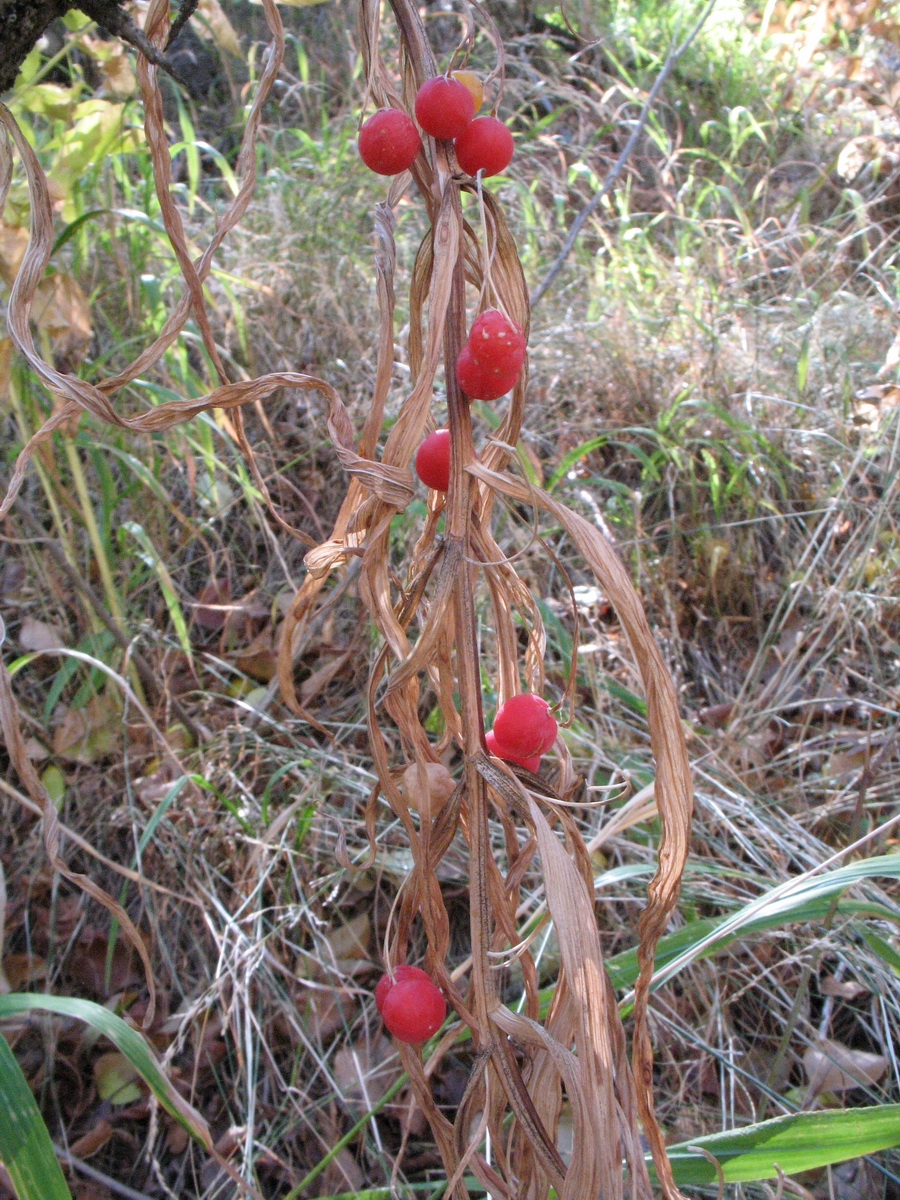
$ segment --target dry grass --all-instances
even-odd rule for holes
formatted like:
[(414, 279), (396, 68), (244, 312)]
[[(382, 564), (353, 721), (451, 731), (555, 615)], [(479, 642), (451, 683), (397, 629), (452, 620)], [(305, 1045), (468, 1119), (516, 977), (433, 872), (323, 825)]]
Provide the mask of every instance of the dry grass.
[[(698, 803), (679, 923), (730, 910), (871, 832), (866, 854), (893, 847), (887, 821), (897, 780), (896, 412), (890, 387), (861, 399), (891, 350), (895, 267), (882, 180), (864, 195), (868, 229), (830, 180), (831, 203), (792, 224), (802, 183), (775, 162), (764, 204), (713, 220), (699, 208), (656, 221), (684, 186), (637, 161), (634, 174), (657, 182), (597, 218), (567, 276), (533, 314), (529, 379), (510, 441), (546, 482), (572, 454), (552, 493), (614, 537), (680, 686)], [(125, 907), (149, 934), (160, 1004), (149, 1033), (220, 1143), (266, 1196), (329, 1196), (405, 1179), (439, 1189), (446, 1175), (408, 1082), (370, 1002), (385, 943), (397, 954), (396, 894), (409, 896), (417, 820), (401, 803), (373, 808), (365, 669), (379, 654), (353, 565), (309, 631), (291, 679), (316, 726), (282, 706), (274, 686), (273, 630), (299, 581), (302, 546), (288, 541), (243, 484), (222, 439), (218, 471), (233, 491), (225, 519), (206, 516), (177, 454), (165, 465), (166, 488), (196, 529), (162, 518), (176, 592), (189, 615), (208, 579), (229, 579), (227, 624), (194, 619), (189, 660), (159, 602), (141, 636), (164, 684), (153, 716), (182, 763), (177, 772), (131, 707), (114, 713), (112, 742), (100, 757), (65, 760), (64, 821), (115, 862), (129, 864), (152, 815), (160, 819), (138, 858), (140, 875), (174, 894), (136, 886)], [(893, 938), (891, 925), (838, 909), (824, 921), (747, 938), (692, 966), (654, 995), (655, 1089), (666, 1139), (685, 1139), (808, 1103), (803, 1052), (821, 1036), (889, 1057), (887, 1076), (843, 1099), (896, 1099), (897, 977), (862, 934)], [(565, 818), (573, 841), (591, 848), (622, 801), (582, 802), (644, 787), (654, 776), (647, 722), (634, 700), (642, 691), (607, 578), (597, 593), (555, 510), (535, 519), (526, 486), (505, 482), (510, 507), (496, 509), (493, 534), (539, 607), (526, 606), (532, 648), (555, 695), (564, 691), (572, 641), (578, 645), (575, 719), (561, 746), (592, 789)], [(372, 387), (382, 387), (366, 253), (371, 184), (347, 161), (347, 254), (327, 263), (321, 287), (306, 287), (303, 208), (268, 188), (227, 265), (273, 289), (248, 295), (247, 334), (252, 372), (316, 370), (341, 389), (357, 429)], [(119, 941), (106, 977), (107, 926), (45, 870), (34, 818), (10, 806), (5, 851), (8, 950), (41, 960), (21, 967), (27, 985), (112, 999), (141, 1017), (140, 979)], [(279, 511), (317, 542), (338, 513), (340, 489), (319, 400), (293, 392), (248, 414), (249, 437)], [(184, 1196), (220, 1195), (224, 1181), (163, 1122), (147, 1142), (147, 1101), (111, 1113), (117, 1133), (91, 1161), (121, 1185)], [(660, 832), (647, 813), (582, 860), (593, 876), (594, 910), (605, 956), (631, 946)], [(526, 973), (499, 943), (490, 987), (510, 1010), (564, 973), (572, 952), (554, 923), (530, 928), (548, 898), (537, 861), (523, 861), (506, 941), (534, 932)], [(560, 189), (571, 210), (588, 194), (560, 173), (561, 149), (535, 146), (520, 179), (501, 191), (526, 265), (547, 261), (562, 228), (548, 199)], [(52, 1080), (46, 1112), (75, 1140), (96, 1126), (90, 1078), (70, 1033), (61, 1032), (51, 1058), (36, 1036), (28, 1059)], [(87, 625), (71, 587), (37, 548), (21, 548), (26, 577), (6, 586), (17, 612), (63, 626), (70, 646)], [(468, 958), (470, 846), (457, 833), (435, 869), (446, 914), (445, 961), (460, 968)], [(443, 1047), (429, 1076), (433, 1120), (452, 1119), (483, 1062), (465, 1041)], [(414, 317), (400, 298), (400, 365), (385, 399), (392, 430), (410, 379), (422, 377)], [(427, 513), (417, 498), (384, 537), (395, 596)], [(490, 703), (502, 631), (491, 594), (475, 593), (474, 608)], [(50, 739), (40, 714), (49, 676), (36, 659), (15, 677), (30, 736)], [(487, 775), (504, 799), (488, 820), (484, 850), (506, 870), (515, 860), (504, 780)], [(436, 744), (456, 730), (433, 686), (411, 709)], [(410, 271), (423, 217), (404, 205), (398, 211), (398, 277)], [(67, 861), (117, 896), (120, 878), (65, 842)], [(164, 695), (176, 695), (202, 731), (200, 743), (186, 747)], [(429, 959), (429, 935), (401, 909), (410, 960)], [(392, 720), (381, 770), (391, 780), (406, 756)], [(131, 594), (132, 611), (159, 592), (153, 575)], [(872, 1174), (863, 1196), (893, 1195), (896, 1184)], [(539, 163), (549, 184), (526, 204), (526, 185)], [(893, 906), (892, 884), (868, 883), (864, 895)], [(87, 1100), (74, 1108), (60, 1094), (77, 1077)], [(483, 461), (491, 413), (474, 410)], [(277, 245), (297, 268), (262, 269)], [(561, 570), (579, 587), (579, 625)], [(834, 105), (841, 122), (863, 120), (865, 111)], [(738, 1184), (728, 1195), (762, 1197), (764, 1187)], [(828, 141), (804, 148), (812, 161), (826, 161)], [(322, 198), (312, 169), (302, 204)], [(370, 861), (366, 809), (374, 816), (375, 859)], [(220, 340), (238, 355), (241, 341), (230, 326)], [(547, 651), (537, 654), (536, 620), (545, 623)], [(843, 1184), (806, 1180), (816, 1196)], [(536, 523), (555, 560), (531, 536)], [(194, 776), (172, 796), (179, 771)], [(152, 1147), (149, 1168), (133, 1147)], [(227, 537), (242, 513), (241, 541)]]

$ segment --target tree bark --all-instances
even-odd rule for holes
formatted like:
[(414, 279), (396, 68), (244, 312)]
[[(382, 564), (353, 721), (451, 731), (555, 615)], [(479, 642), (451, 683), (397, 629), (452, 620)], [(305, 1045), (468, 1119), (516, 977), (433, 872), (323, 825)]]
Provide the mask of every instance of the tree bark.
[(12, 86), (24, 60), (50, 24), (65, 13), (71, 6), (68, 0), (0, 0), (0, 96), (8, 91)]
[[(166, 55), (157, 50), (133, 22), (122, 7), (122, 0), (20, 0), (0, 0), (0, 97), (12, 87), (23, 61), (51, 23), (72, 8), (77, 8), (109, 33), (138, 49), (152, 62), (171, 75), (186, 88), (186, 82)], [(196, 1), (184, 0), (175, 29), (179, 29), (196, 7)]]

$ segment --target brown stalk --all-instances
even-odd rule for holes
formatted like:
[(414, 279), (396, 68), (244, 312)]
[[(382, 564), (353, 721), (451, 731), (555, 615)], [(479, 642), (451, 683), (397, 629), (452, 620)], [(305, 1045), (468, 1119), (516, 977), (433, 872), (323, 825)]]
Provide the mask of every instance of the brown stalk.
[[(687, 844), (691, 789), (673, 691), (626, 573), (595, 529), (503, 472), (521, 428), (526, 378), (517, 385), (496, 438), (477, 462), (468, 403), (456, 384), (453, 366), (465, 340), (467, 284), (503, 307), (527, 330), (527, 292), (513, 241), (491, 193), (479, 194), (483, 236), (463, 218), (460, 180), (448, 146), (429, 142), (412, 172), (433, 222), (417, 256), (411, 277), (409, 358), (413, 385), (383, 448), (380, 465), (352, 486), (331, 540), (306, 558), (311, 571), (291, 618), (295, 631), (309, 624), (327, 574), (351, 553), (361, 554), (360, 594), (386, 641), (369, 683), (369, 732), (382, 794), (404, 825), (415, 861), (389, 941), (389, 962), (404, 958), (414, 920), (421, 920), (427, 940), (426, 962), (446, 988), (447, 917), (433, 874), (458, 819), (470, 850), (471, 984), (460, 1015), (469, 1023), (478, 1059), (450, 1139), (445, 1118), (435, 1112), (417, 1056), (404, 1049), (404, 1059), (444, 1157), (453, 1196), (459, 1194), (463, 1162), (495, 1196), (545, 1197), (550, 1186), (562, 1197), (624, 1196), (623, 1159), (631, 1195), (648, 1198), (651, 1189), (639, 1142), (639, 1118), (647, 1131), (665, 1196), (677, 1197), (653, 1114), (646, 1004), (652, 950), (674, 903)], [(542, 690), (545, 641), (538, 610), (488, 531), (491, 509), (497, 493), (547, 508), (565, 525), (613, 599), (645, 678), (653, 745), (659, 768), (656, 791), (663, 828), (659, 867), (641, 924), (641, 971), (635, 1002), (634, 1076), (625, 1058), (625, 1038), (601, 958), (593, 917), (590, 861), (580, 833), (543, 780), (500, 766), (486, 755), (474, 594), (484, 576), (494, 622), (500, 699), (521, 688), (515, 609), (529, 629), (523, 670), (527, 688)], [(404, 467), (431, 420), (430, 408), (441, 336), (451, 445), (451, 479), (444, 504), (430, 496), (428, 518), (413, 553), (408, 587), (394, 600), (386, 523), (401, 504), (383, 486), (387, 472)], [(560, 941), (563, 969), (546, 1024), (537, 1024), (536, 974), (527, 947), (520, 951), (529, 1017), (508, 1013), (499, 1002), (490, 955), (516, 942), (517, 891), (536, 849), (540, 856), (549, 908)], [(455, 745), (466, 760), (453, 803), (439, 818), (440, 836), (420, 805), (417, 820), (395, 780), (395, 740), (381, 729), (386, 715), (395, 729), (403, 759), (425, 780), (425, 765)], [(417, 10), (409, 0), (390, 0), (401, 35), (403, 103), (435, 68)], [(397, 103), (396, 90), (379, 56), (377, 4), (363, 0), (359, 13), (369, 93), (376, 103)], [(430, 682), (444, 713), (446, 734), (432, 746), (417, 721), (421, 676)], [(567, 1168), (556, 1151), (556, 1128), (564, 1094), (573, 1110), (577, 1154)], [(372, 408), (382, 413), (391, 294), (382, 282), (379, 380)], [(484, 1160), (468, 1130), (477, 1112), (492, 1141), (494, 1164)], [(508, 857), (505, 877), (493, 858), (491, 814), (502, 827)], [(563, 748), (559, 782), (575, 783)], [(373, 420), (366, 423), (366, 456), (374, 453)], [(390, 233), (383, 209), (379, 212), (380, 239)], [(446, 528), (439, 544), (435, 529), (442, 508)], [(552, 828), (557, 823), (565, 834), (565, 848)], [(381, 262), (394, 262), (382, 243)], [(372, 804), (366, 826), (374, 833)]]

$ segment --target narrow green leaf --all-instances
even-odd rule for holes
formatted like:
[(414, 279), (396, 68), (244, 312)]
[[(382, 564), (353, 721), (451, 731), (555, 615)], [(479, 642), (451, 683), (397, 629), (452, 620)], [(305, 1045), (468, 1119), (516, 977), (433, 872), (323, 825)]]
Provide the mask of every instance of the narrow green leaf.
[[(725, 922), (720, 918), (705, 918), (691, 922), (675, 932), (660, 939), (655, 954), (655, 970), (660, 971), (695, 946), (699, 948), (693, 960), (709, 956), (746, 934), (768, 930), (790, 924), (819, 920), (827, 916), (834, 902), (826, 893), (797, 904), (786, 913), (780, 909), (759, 913), (745, 924), (715, 937), (716, 932)], [(615, 988), (627, 988), (633, 986), (638, 972), (636, 947), (610, 957), (605, 963)], [(838, 901), (836, 911), (843, 915), (861, 915), (887, 920), (897, 920), (897, 915), (888, 907), (874, 902), (843, 899)]]
[(58, 1163), (48, 1131), (31, 1091), (5, 1038), (0, 1036), (0, 1160), (8, 1172), (19, 1200), (72, 1200), (65, 1178)]
[(860, 928), (859, 932), (863, 938), (878, 956), (890, 967), (894, 974), (900, 976), (900, 953), (888, 942), (872, 931)]
[(140, 524), (133, 521), (123, 521), (120, 528), (134, 538), (139, 547), (139, 555), (146, 565), (155, 571), (167, 608), (179, 641), (188, 658), (192, 660), (192, 650), (185, 617), (178, 599), (173, 581), (166, 565), (158, 553), (154, 544)]
[[(654, 982), (660, 984), (695, 959), (712, 952), (716, 945), (732, 939), (738, 935), (787, 923), (818, 919), (834, 897), (850, 887), (878, 877), (900, 878), (900, 855), (888, 854), (860, 860), (834, 870), (787, 881), (722, 920), (717, 926), (672, 960)], [(896, 920), (900, 917), (900, 910), (892, 910), (876, 903), (877, 915)], [(874, 902), (850, 902), (865, 905), (862, 910), (856, 908), (849, 911), (870, 911)], [(847, 911), (839, 902), (839, 911)]]
[[(212, 1141), (207, 1124), (200, 1114), (182, 1098), (165, 1076), (154, 1052), (144, 1037), (117, 1015), (100, 1005), (88, 1000), (39, 994), (12, 993), (0, 996), (0, 1019), (26, 1012), (44, 1011), (82, 1020), (109, 1039), (139, 1073), (165, 1110), (173, 1117), (201, 1144), (208, 1150), (212, 1150)], [(48, 1196), (41, 1196), (39, 1200), (49, 1200)]]
[(714, 1165), (690, 1147), (702, 1147), (718, 1161), (727, 1182), (744, 1182), (778, 1177), (778, 1168), (788, 1176), (900, 1145), (900, 1103), (851, 1109), (791, 1114), (740, 1129), (695, 1139), (669, 1147), (667, 1151), (678, 1186), (696, 1186), (715, 1184), (717, 1177)]

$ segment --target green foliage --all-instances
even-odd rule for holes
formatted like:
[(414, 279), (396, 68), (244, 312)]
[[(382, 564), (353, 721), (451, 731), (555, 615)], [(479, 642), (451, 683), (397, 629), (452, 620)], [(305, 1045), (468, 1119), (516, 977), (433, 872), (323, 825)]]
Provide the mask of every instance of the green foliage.
[(208, 1149), (212, 1144), (206, 1122), (179, 1094), (163, 1072), (154, 1051), (144, 1037), (123, 1019), (103, 1006), (87, 1000), (47, 995), (8, 993), (0, 996), (0, 1021), (19, 1014), (40, 1012), (51, 1013), (81, 1020), (111, 1041), (139, 1074), (161, 1105), (195, 1140)]
[(0, 1160), (8, 1172), (19, 1200), (71, 1200), (71, 1195), (59, 1166), (48, 1131), (29, 1087), (5, 1038), (0, 1034)]
[[(715, 1185), (719, 1177), (717, 1163), (725, 1182), (755, 1181), (793, 1175), (900, 1145), (900, 1104), (850, 1109), (845, 1111), (807, 1112), (787, 1115), (741, 1129), (695, 1139), (690, 1142), (671, 1146), (667, 1150), (678, 1186)], [(711, 1155), (715, 1162), (701, 1155), (702, 1149)]]

